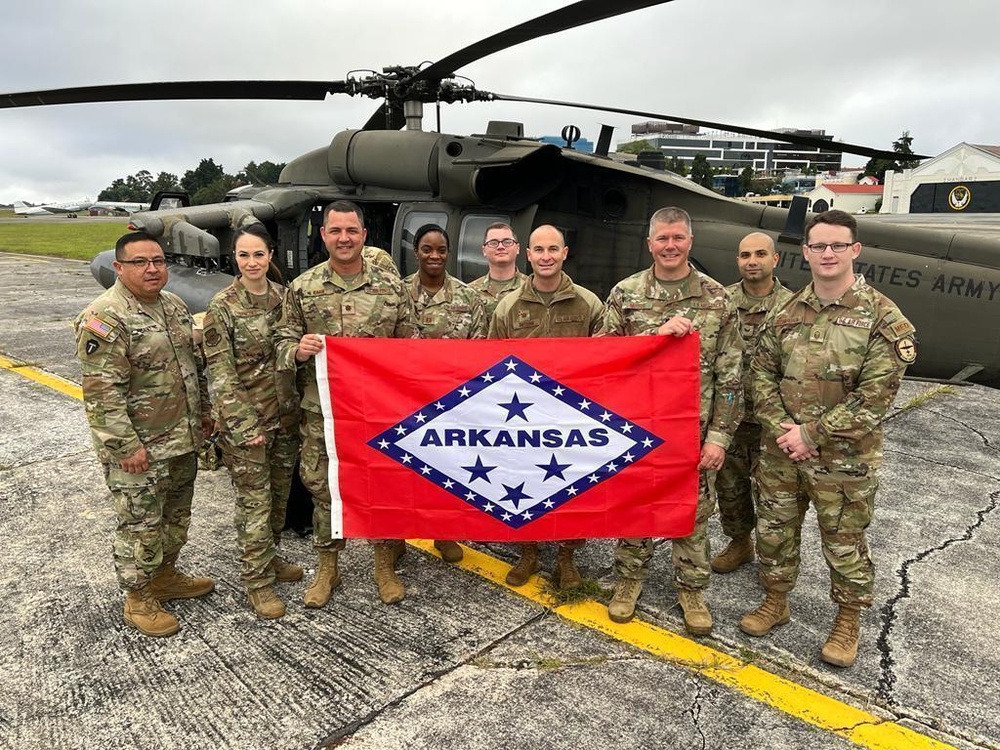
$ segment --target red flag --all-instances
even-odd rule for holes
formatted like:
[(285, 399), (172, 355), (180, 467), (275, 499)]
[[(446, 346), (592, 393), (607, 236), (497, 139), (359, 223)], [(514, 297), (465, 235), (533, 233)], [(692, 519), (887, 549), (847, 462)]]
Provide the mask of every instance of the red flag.
[(696, 334), (680, 338), (661, 336), (500, 340), (436, 340), (327, 338), (317, 364), (330, 464), (333, 537), (468, 539), (484, 541), (540, 541), (578, 538), (683, 537), (693, 529), (697, 497), (699, 442), (699, 340)]

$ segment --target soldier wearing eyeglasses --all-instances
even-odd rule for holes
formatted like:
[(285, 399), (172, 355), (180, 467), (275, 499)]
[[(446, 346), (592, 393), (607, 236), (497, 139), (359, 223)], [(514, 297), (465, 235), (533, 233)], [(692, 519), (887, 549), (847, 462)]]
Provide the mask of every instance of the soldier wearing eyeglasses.
[(516, 261), (520, 247), (512, 228), (507, 223), (497, 222), (489, 226), (486, 231), (482, 248), (482, 252), (488, 263), (488, 270), (487, 274), (469, 283), (469, 287), (475, 290), (482, 298), (485, 308), (485, 320), (489, 321), (501, 300), (510, 293), (517, 291), (528, 277), (516, 268)]
[(814, 216), (807, 224), (803, 254), (811, 269), (812, 281), (768, 318), (753, 359), (751, 385), (755, 414), (762, 427), (756, 536), (764, 602), (741, 619), (740, 628), (749, 635), (761, 636), (790, 620), (788, 598), (799, 573), (801, 524), (810, 503), (815, 507), (831, 582), (831, 596), (839, 609), (829, 636), (822, 649), (822, 660), (842, 668), (853, 664), (858, 648), (861, 610), (873, 603), (874, 569), (865, 533), (873, 515), (883, 440), (881, 422), (897, 392), (906, 367), (916, 359), (915, 329), (892, 301), (854, 273), (854, 261), (861, 251), (855, 218), (836, 209)]
[(168, 600), (201, 596), (215, 589), (212, 579), (190, 577), (176, 568), (177, 557), (187, 539), (197, 465), (196, 452), (212, 427), (206, 379), (192, 336), (192, 319), (182, 299), (164, 290), (169, 274), (163, 251), (153, 235), (138, 231), (119, 238), (115, 250), (116, 283), (91, 303), (75, 321), (85, 407), (97, 455), (101, 462), (117, 514), (113, 553), (118, 583), (126, 593), (124, 620), (148, 636), (168, 636), (178, 631), (178, 620), (160, 605)]

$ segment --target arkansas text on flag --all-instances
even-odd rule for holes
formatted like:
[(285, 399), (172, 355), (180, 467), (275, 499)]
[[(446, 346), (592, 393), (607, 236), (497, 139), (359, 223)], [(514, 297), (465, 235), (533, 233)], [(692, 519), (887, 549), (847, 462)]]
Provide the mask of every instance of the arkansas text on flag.
[(609, 537), (683, 537), (692, 531), (697, 499), (699, 445), (699, 341), (696, 333), (679, 339), (668, 336), (502, 340), (428, 340), (328, 338), (316, 362), (325, 419), (334, 537), (470, 539), (482, 541), (531, 541)]

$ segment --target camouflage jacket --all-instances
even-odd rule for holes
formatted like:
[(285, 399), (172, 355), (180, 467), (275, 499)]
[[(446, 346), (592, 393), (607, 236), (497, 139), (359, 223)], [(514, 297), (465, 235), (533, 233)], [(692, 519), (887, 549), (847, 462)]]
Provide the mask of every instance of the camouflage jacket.
[[(275, 330), (275, 343), (277, 351), (277, 366), (279, 370), (294, 371), (300, 367), (295, 358), (295, 351), (304, 333), (349, 337), (418, 338), (415, 314), (409, 294), (399, 275), (369, 262), (365, 259), (359, 276), (349, 283), (344, 281), (328, 262), (313, 267), (292, 281), (285, 293), (281, 316)], [(311, 360), (301, 364), (302, 408), (315, 412), (321, 411), (314, 364)]]
[(869, 464), (880, 460), (882, 439), (881, 421), (894, 399), (906, 367), (916, 357), (915, 329), (890, 299), (870, 286), (860, 274), (851, 287), (835, 302), (823, 307), (810, 283), (768, 317), (752, 361), (752, 388), (757, 417), (772, 440), (784, 432), (779, 423), (792, 422), (801, 425), (804, 442), (837, 460), (850, 461), (850, 457), (867, 456)]
[(269, 281), (267, 306), (255, 307), (253, 298), (238, 278), (232, 285), (216, 294), (209, 306), (204, 319), (203, 345), (208, 367), (215, 414), (234, 444), (240, 445), (278, 427), (291, 428), (299, 422), (299, 407), (293, 373), (276, 370), (276, 354), (272, 331), (280, 315), (284, 288)]
[(610, 293), (599, 335), (654, 335), (660, 325), (676, 315), (681, 315), (691, 320), (700, 337), (700, 417), (703, 442), (709, 442), (727, 449), (744, 413), (744, 405), (742, 381), (742, 341), (739, 335), (736, 314), (722, 285), (692, 267), (682, 286), (671, 293), (657, 283), (652, 267), (620, 281)]
[(459, 339), (486, 338), (488, 322), (485, 316), (483, 303), (479, 295), (467, 285), (450, 275), (446, 275), (444, 285), (429, 299), (420, 287), (419, 274), (414, 273), (404, 280), (414, 306), (421, 338), (434, 339), (444, 338)]
[(487, 327), (500, 301), (511, 293), (519, 290), (529, 276), (516, 269), (514, 279), (516, 283), (509, 287), (497, 291), (497, 285), (502, 285), (507, 283), (491, 281), (489, 273), (467, 284), (480, 295), (484, 304)]
[(167, 328), (119, 280), (92, 302), (76, 319), (77, 354), (81, 364), (84, 404), (99, 460), (105, 464), (119, 462), (145, 447), (150, 461), (160, 461), (197, 450), (202, 443), (201, 418), (209, 415), (207, 384), (201, 359), (192, 338), (192, 320), (183, 301), (171, 292), (161, 291), (159, 296)]
[(593, 335), (600, 323), (604, 305), (593, 293), (581, 286), (574, 284), (568, 274), (562, 273), (561, 282), (548, 305), (538, 296), (530, 275), (516, 294), (506, 295), (498, 305), (489, 324), (489, 338), (584, 337)]
[(726, 287), (732, 304), (738, 314), (739, 329), (743, 342), (743, 356), (742, 361), (745, 404), (744, 423), (758, 423), (754, 414), (750, 386), (751, 360), (766, 317), (769, 312), (781, 306), (791, 298), (792, 292), (781, 284), (776, 277), (771, 292), (762, 298), (756, 298), (747, 294), (741, 281)]
[(362, 250), (362, 256), (368, 263), (381, 269), (393, 273), (398, 277), (401, 276), (398, 268), (389, 253), (385, 250), (381, 248), (373, 246), (364, 246)]

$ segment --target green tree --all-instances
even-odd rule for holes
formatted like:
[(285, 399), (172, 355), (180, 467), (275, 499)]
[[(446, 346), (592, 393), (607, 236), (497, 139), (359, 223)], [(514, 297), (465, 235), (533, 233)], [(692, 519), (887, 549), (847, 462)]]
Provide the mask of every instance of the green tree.
[(280, 173), (286, 165), (285, 163), (274, 163), (270, 161), (264, 161), (258, 164), (251, 160), (236, 176), (237, 181), (243, 184), (268, 185), (273, 185), (277, 184)]
[(201, 188), (191, 196), (192, 204), (197, 205), (202, 205), (221, 202), (227, 192), (237, 185), (237, 181), (234, 176), (223, 173), (219, 177), (209, 184)]
[(713, 170), (707, 158), (704, 154), (698, 153), (693, 158), (690, 174), (692, 181), (711, 190), (713, 187)]
[(225, 175), (223, 167), (215, 163), (212, 158), (201, 159), (198, 167), (194, 170), (188, 170), (180, 181), (181, 188), (193, 198), (203, 189), (210, 186)]
[(675, 155), (671, 157), (669, 161), (666, 162), (666, 169), (681, 176), (685, 176), (688, 174), (688, 170), (682, 159)]
[(901, 171), (905, 169), (911, 169), (919, 165), (919, 160), (907, 157), (912, 157), (913, 152), (911, 147), (913, 139), (909, 131), (903, 131), (902, 135), (892, 144), (893, 151), (899, 155), (896, 159), (871, 158), (864, 168), (863, 175), (876, 177), (880, 183), (884, 183), (884, 176), (887, 171)]
[(643, 151), (657, 150), (645, 139), (639, 139), (639, 140), (628, 142), (620, 145), (616, 148), (618, 153), (633, 154), (637, 154)]
[(739, 188), (740, 194), (745, 196), (747, 193), (752, 191), (752, 184), (755, 179), (755, 173), (754, 168), (748, 165), (739, 173)]

